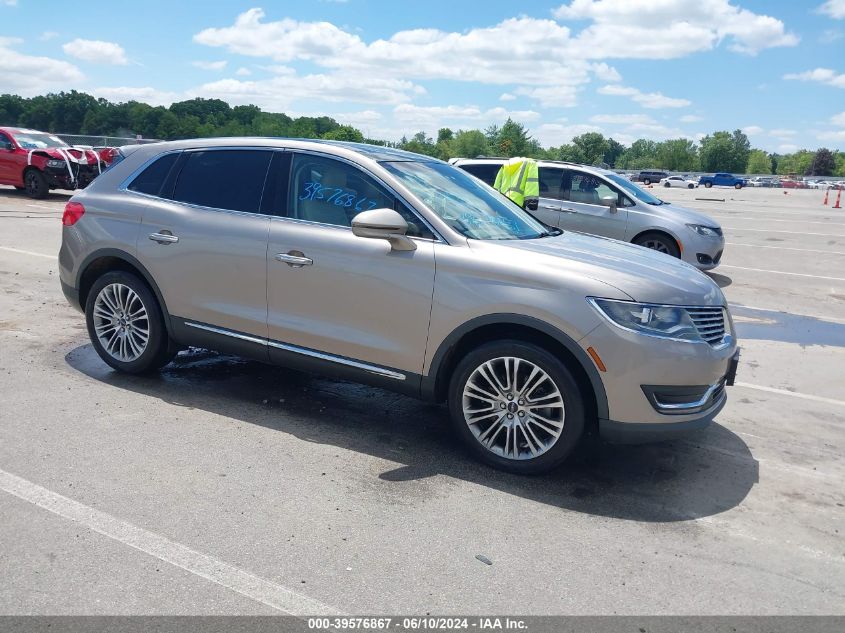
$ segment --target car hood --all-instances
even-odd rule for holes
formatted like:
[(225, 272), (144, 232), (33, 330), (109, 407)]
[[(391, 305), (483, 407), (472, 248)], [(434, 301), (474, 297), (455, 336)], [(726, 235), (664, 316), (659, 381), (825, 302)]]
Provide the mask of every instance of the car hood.
[(698, 306), (725, 305), (725, 299), (718, 285), (709, 277), (692, 266), (668, 255), (613, 239), (567, 231), (558, 236), (526, 240), (486, 241), (468, 240), (471, 248), (489, 252), (495, 259), (506, 258), (527, 268), (546, 267), (570, 274), (587, 277), (611, 286), (639, 302)]
[(41, 157), (49, 159), (56, 159), (64, 161), (66, 156), (70, 162), (77, 162), (83, 164), (92, 164), (96, 165), (98, 158), (97, 154), (91, 150), (68, 147), (66, 148), (45, 148), (28, 150), (30, 157)]

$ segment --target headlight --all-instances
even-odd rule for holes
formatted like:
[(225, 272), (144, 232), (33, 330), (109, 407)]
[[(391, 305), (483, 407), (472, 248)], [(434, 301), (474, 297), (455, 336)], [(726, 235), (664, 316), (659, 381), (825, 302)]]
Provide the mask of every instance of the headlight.
[(660, 338), (694, 342), (702, 341), (697, 329), (686, 310), (682, 307), (647, 304), (597, 298), (587, 298), (602, 316), (618, 327), (637, 333)]
[(64, 160), (54, 159), (50, 159), (46, 161), (46, 166), (56, 168), (65, 166), (65, 162)]
[(717, 237), (721, 235), (721, 230), (719, 229), (706, 226), (702, 225), (692, 224), (687, 224), (687, 227), (699, 234), (703, 236), (710, 237)]

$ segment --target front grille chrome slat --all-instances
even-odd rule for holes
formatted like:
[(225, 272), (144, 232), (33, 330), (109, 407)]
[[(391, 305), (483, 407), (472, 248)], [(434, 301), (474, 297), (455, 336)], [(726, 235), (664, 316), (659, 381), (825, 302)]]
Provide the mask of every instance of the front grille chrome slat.
[(715, 345), (719, 343), (724, 339), (725, 331), (725, 313), (723, 308), (701, 307), (687, 307), (686, 311), (700, 335), (708, 344)]

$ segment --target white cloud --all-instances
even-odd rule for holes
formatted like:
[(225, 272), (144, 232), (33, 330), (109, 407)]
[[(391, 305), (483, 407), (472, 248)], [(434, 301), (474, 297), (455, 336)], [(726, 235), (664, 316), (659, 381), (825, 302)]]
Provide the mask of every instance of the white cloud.
[(835, 19), (845, 19), (845, 0), (828, 0), (817, 8), (817, 12), (827, 15)]
[(518, 98), (514, 95), (510, 93), (503, 93), (499, 98), (500, 101), (512, 101), (517, 99)]
[(597, 92), (600, 94), (614, 96), (626, 96), (631, 98), (635, 102), (646, 108), (652, 109), (685, 107), (691, 105), (691, 101), (684, 99), (667, 97), (660, 93), (644, 93), (636, 88), (613, 84), (600, 87)]
[(684, 0), (663, 0), (648, 2), (632, 2), (628, 0), (574, 0), (569, 4), (564, 4), (552, 12), (560, 20), (591, 20), (592, 24), (581, 31), (576, 38), (592, 58), (634, 58), (665, 59), (681, 57), (691, 53), (708, 50), (728, 39), (728, 48), (735, 52), (754, 54), (766, 48), (797, 45), (799, 37), (786, 31), (784, 23), (780, 20), (731, 5), (728, 0), (698, 0), (694, 3)]
[(792, 73), (784, 75), (783, 78), (787, 80), (812, 81), (839, 88), (845, 88), (845, 73), (839, 74), (834, 70), (826, 68), (818, 68), (800, 73)]
[(133, 100), (157, 106), (161, 105), (168, 106), (174, 102), (186, 98), (184, 94), (173, 92), (162, 91), (151, 87), (132, 87), (122, 86), (120, 87), (104, 87), (96, 88), (90, 91), (94, 96), (104, 98), (116, 102), (124, 102)]
[(245, 67), (241, 67), (237, 69), (236, 74), (238, 76), (248, 76), (252, 74), (250, 70)]
[(653, 118), (644, 114), (598, 114), (590, 117), (590, 122), (597, 123), (622, 125), (643, 124), (651, 124), (655, 123)]
[(831, 117), (830, 122), (834, 125), (842, 127), (845, 127), (845, 112), (842, 112)]
[(835, 130), (831, 131), (829, 130), (827, 131), (823, 131), (817, 134), (817, 138), (824, 143), (829, 143), (832, 141), (845, 141), (845, 130)]
[(536, 132), (536, 136), (542, 145), (547, 146), (557, 146), (568, 143), (576, 136), (589, 132), (602, 132), (602, 129), (598, 126), (586, 124), (575, 124), (569, 125), (553, 123), (554, 124), (543, 124), (539, 126)]
[(82, 73), (75, 65), (64, 61), (42, 56), (29, 56), (16, 51), (12, 48), (23, 41), (19, 39), (0, 37), (0, 84), (3, 92), (13, 93), (28, 97), (43, 93), (47, 91), (66, 87), (70, 84), (77, 84), (85, 79)]
[(226, 68), (228, 62), (225, 60), (218, 61), (196, 61), (190, 62), (193, 66), (204, 70), (215, 71), (220, 71)]
[(742, 128), (742, 132), (749, 136), (757, 136), (761, 134), (765, 131), (762, 127), (755, 125), (751, 125)]
[(797, 134), (796, 130), (780, 128), (775, 128), (768, 131), (769, 136), (773, 137), (778, 139), (785, 140), (789, 139), (793, 137)]
[(422, 89), (411, 82), (387, 77), (374, 77), (363, 83), (355, 76), (315, 74), (301, 76), (291, 72), (262, 80), (243, 81), (235, 79), (225, 79), (205, 84), (191, 91), (192, 96), (217, 97), (233, 104), (255, 104), (266, 110), (277, 112), (290, 109), (290, 105), (298, 100), (367, 103), (383, 105), (393, 105), (410, 101), (411, 95), (420, 93)]
[(400, 104), (394, 108), (393, 115), (397, 121), (408, 124), (412, 128), (422, 128), (429, 129), (450, 123), (464, 123), (473, 122), (482, 124), (497, 123), (503, 122), (510, 118), (516, 121), (527, 123), (536, 121), (541, 117), (538, 112), (529, 110), (525, 111), (513, 111), (500, 107), (483, 110), (476, 106), (459, 106), (455, 105), (426, 107), (409, 104)]
[(702, 121), (703, 117), (696, 115), (685, 115), (680, 118), (680, 122), (685, 123), (692, 123)]
[(542, 107), (550, 108), (553, 107), (574, 107), (577, 103), (577, 96), (578, 90), (577, 86), (563, 84), (556, 86), (545, 86), (533, 88), (525, 87), (521, 87), (516, 90), (517, 94), (527, 96), (539, 102)]
[(126, 65), (128, 62), (124, 49), (118, 44), (111, 42), (96, 40), (89, 40), (78, 38), (63, 45), (63, 50), (67, 55), (90, 62), (117, 65)]
[(597, 79), (606, 82), (621, 82), (622, 78), (618, 71), (614, 68), (602, 62), (602, 63), (595, 64), (591, 67)]
[(59, 33), (54, 31), (45, 31), (37, 38), (41, 41), (48, 41), (58, 37)]
[(7, 6), (16, 6), (17, 4), (17, 0), (2, 0), (2, 4), (6, 5)]

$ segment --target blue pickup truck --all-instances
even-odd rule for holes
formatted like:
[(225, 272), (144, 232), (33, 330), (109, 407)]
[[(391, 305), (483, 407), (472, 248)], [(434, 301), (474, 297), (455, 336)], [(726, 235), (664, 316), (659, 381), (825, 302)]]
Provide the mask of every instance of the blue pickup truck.
[(728, 173), (716, 173), (712, 176), (701, 176), (699, 179), (699, 186), (703, 186), (707, 188), (714, 186), (728, 186), (740, 189), (747, 185), (747, 180), (740, 178)]

